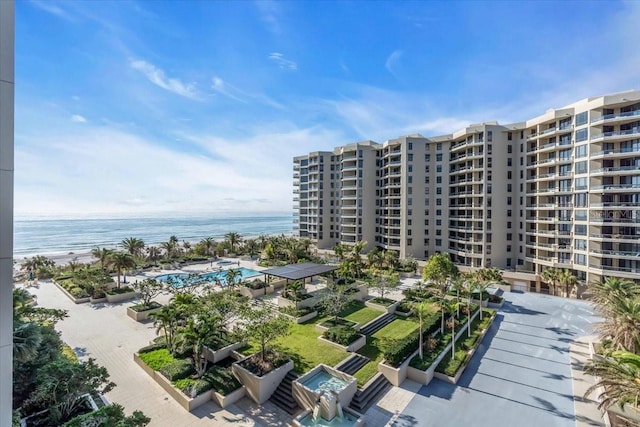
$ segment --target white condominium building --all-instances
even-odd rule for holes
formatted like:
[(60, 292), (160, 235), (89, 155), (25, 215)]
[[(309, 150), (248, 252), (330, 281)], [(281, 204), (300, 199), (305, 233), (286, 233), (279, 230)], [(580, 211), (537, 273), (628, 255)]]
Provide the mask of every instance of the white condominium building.
[(423, 259), (436, 252), (447, 252), (458, 265), (471, 268), (496, 267), (505, 270), (505, 277), (520, 288), (545, 292), (547, 286), (540, 281), (540, 273), (547, 267), (568, 268), (580, 279), (586, 282), (612, 276), (634, 279), (640, 278), (640, 91), (629, 91), (585, 99), (520, 123), (501, 125), (496, 122), (474, 124), (451, 134), (432, 137), (410, 135), (379, 143), (367, 141), (345, 145), (328, 152), (314, 152), (294, 158), (294, 202), (296, 229), (299, 236), (310, 238), (320, 248), (330, 249), (339, 243), (351, 244), (361, 240), (367, 241), (366, 251), (376, 247), (398, 251), (399, 256)]

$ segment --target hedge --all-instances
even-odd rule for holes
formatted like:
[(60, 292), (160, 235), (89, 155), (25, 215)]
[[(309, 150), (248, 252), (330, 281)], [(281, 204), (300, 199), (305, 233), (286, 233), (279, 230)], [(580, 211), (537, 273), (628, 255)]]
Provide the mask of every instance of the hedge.
[(142, 353), (139, 353), (141, 360), (146, 364), (152, 369), (156, 371), (173, 362), (176, 360), (170, 353), (166, 348), (161, 348)]
[(158, 371), (163, 374), (168, 380), (173, 381), (186, 378), (194, 373), (195, 371), (190, 359), (179, 359), (167, 364)]
[(348, 346), (350, 344), (358, 338), (359, 334), (354, 328), (347, 326), (334, 326), (325, 331), (323, 335), (326, 339), (344, 346)]

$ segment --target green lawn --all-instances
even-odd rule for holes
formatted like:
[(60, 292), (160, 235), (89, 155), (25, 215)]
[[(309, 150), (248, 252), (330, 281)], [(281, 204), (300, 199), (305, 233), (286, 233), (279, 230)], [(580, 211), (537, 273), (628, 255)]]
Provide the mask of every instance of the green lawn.
[(361, 326), (365, 324), (379, 316), (385, 312), (365, 306), (363, 302), (357, 301), (353, 301), (350, 307), (346, 310), (341, 313), (341, 317), (351, 321), (359, 323)]
[(378, 371), (377, 365), (381, 361), (383, 356), (381, 351), (377, 346), (380, 339), (387, 338), (403, 338), (419, 328), (419, 323), (413, 319), (398, 318), (377, 332), (367, 338), (367, 344), (357, 352), (372, 359), (353, 375), (358, 381), (358, 385), (361, 387), (375, 375)]
[[(276, 340), (272, 347), (281, 352), (288, 354), (294, 360), (294, 370), (299, 373), (305, 373), (318, 364), (322, 363), (333, 366), (348, 356), (347, 352), (320, 341), (316, 338), (322, 334), (315, 329), (315, 324), (321, 321), (318, 317), (307, 322), (300, 324), (293, 324), (289, 335)], [(242, 353), (248, 355), (259, 351), (259, 345), (250, 342), (250, 345), (242, 349)]]

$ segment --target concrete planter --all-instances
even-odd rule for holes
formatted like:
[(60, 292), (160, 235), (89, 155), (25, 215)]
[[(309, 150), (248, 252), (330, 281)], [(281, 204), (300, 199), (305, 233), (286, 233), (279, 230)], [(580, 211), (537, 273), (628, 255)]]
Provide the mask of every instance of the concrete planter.
[(137, 294), (136, 293), (135, 291), (130, 291), (132, 292), (129, 292), (118, 294), (111, 295), (107, 293), (106, 298), (107, 298), (107, 302), (112, 303), (117, 303), (130, 300), (131, 299), (135, 298)]
[(211, 398), (216, 404), (222, 408), (226, 408), (230, 405), (235, 403), (246, 395), (246, 387), (242, 386), (234, 391), (226, 395), (223, 395), (214, 390), (211, 391)]
[(354, 352), (366, 345), (366, 336), (361, 334), (358, 338), (347, 346), (344, 346), (338, 343), (336, 343), (321, 336), (317, 338), (318, 340), (338, 348), (342, 349), (347, 352)]
[(402, 317), (407, 318), (413, 315), (413, 310), (411, 310), (408, 312), (407, 313), (398, 311), (396, 310), (394, 314), (395, 314)]
[(317, 311), (313, 311), (303, 316), (299, 317), (292, 316), (284, 313), (280, 313), (284, 316), (292, 320), (294, 323), (299, 324), (303, 323), (317, 317), (318, 313)]
[(357, 289), (357, 292), (353, 292), (355, 293), (349, 295), (352, 300), (365, 301), (369, 294), (368, 293), (368, 286), (365, 284), (360, 284), (351, 288), (353, 289)]
[(136, 311), (132, 309), (130, 308), (132, 307), (127, 307), (127, 315), (134, 320), (139, 322), (148, 319), (150, 314), (152, 313), (159, 312), (163, 307), (152, 308), (152, 309), (141, 311)]
[(490, 308), (495, 309), (501, 309), (504, 304), (504, 297), (500, 303), (496, 303), (488, 302), (487, 306)]
[[(297, 302), (297, 307), (299, 308), (308, 307), (312, 307), (316, 305), (319, 301), (321, 297), (315, 295), (310, 298), (305, 299)], [(278, 296), (277, 301), (278, 307), (290, 307), (288, 306), (294, 307), (296, 306), (296, 302), (282, 296)]]
[[(350, 404), (357, 391), (357, 381), (354, 377), (329, 366), (323, 364), (319, 364), (308, 372), (292, 382), (292, 396), (302, 408), (310, 410), (314, 408), (320, 402), (321, 407), (320, 415), (327, 420), (331, 420), (335, 416), (336, 406), (335, 396), (343, 408), (347, 408)], [(316, 389), (309, 388), (306, 384), (307, 381), (322, 371), (345, 382), (345, 387), (334, 393), (324, 393)]]
[(214, 364), (219, 362), (231, 356), (232, 352), (246, 345), (247, 340), (241, 340), (243, 341), (236, 342), (217, 350), (213, 350), (207, 347), (204, 347), (204, 357), (209, 361)]
[[(408, 366), (407, 375), (408, 378), (421, 384), (428, 385), (434, 377), (436, 367), (451, 349), (451, 341), (443, 350), (429, 367), (428, 369), (424, 371)], [(416, 351), (416, 355), (418, 354)]]
[(478, 305), (479, 305), (484, 308), (487, 308), (488, 306), (488, 297), (486, 300), (480, 301), (482, 300), (472, 299), (472, 303)]
[(90, 297), (76, 298), (73, 296), (65, 289), (54, 280), (53, 283), (57, 288), (61, 291), (72, 301), (76, 304), (90, 302)]
[(268, 373), (261, 377), (255, 375), (240, 365), (241, 361), (232, 363), (232, 371), (237, 378), (246, 388), (246, 392), (253, 401), (259, 404), (265, 403), (280, 384), (288, 372), (293, 369), (294, 363), (290, 359), (287, 363)]
[(369, 301), (365, 301), (365, 305), (368, 307), (383, 311), (383, 312), (390, 313), (394, 313), (396, 308), (400, 303), (400, 301), (397, 301), (389, 306), (384, 306), (384, 305)]
[(106, 295), (105, 297), (101, 298), (97, 298), (89, 297), (89, 302), (92, 304), (103, 303), (107, 301)]
[[(351, 416), (357, 420), (351, 425), (354, 427), (361, 427), (365, 426), (365, 417), (361, 414), (348, 407), (343, 407), (343, 413)], [(303, 424), (302, 420), (309, 416), (312, 412), (312, 410), (305, 410), (293, 420), (293, 425), (296, 427), (304, 427), (309, 424)]]
[(416, 350), (400, 364), (397, 368), (384, 363), (384, 360), (378, 364), (378, 371), (382, 373), (388, 381), (392, 383), (395, 386), (400, 386), (404, 381), (407, 377), (408, 366), (410, 361), (419, 350)]
[[(481, 333), (476, 342), (473, 349), (470, 350), (467, 357), (467, 361), (461, 366), (453, 377), (450, 377), (443, 373), (434, 372), (434, 377), (450, 383), (452, 384), (456, 384), (464, 372), (466, 368), (469, 364), (472, 358), (483, 339), (495, 319), (495, 315), (491, 317), (491, 322), (487, 326)], [(456, 335), (457, 339), (462, 335), (460, 333)], [(447, 353), (443, 351), (442, 357)], [(451, 344), (449, 344), (449, 351), (451, 348)], [(464, 328), (461, 332), (465, 332)], [(437, 365), (434, 361), (434, 365), (437, 366)]]

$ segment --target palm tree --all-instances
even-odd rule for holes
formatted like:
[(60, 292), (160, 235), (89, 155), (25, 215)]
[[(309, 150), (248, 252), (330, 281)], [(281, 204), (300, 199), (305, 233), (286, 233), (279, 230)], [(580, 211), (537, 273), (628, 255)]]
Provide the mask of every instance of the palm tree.
[(640, 351), (640, 299), (636, 298), (626, 298), (618, 300), (616, 305), (611, 307), (604, 321), (596, 325), (596, 330), (602, 338), (610, 338), (614, 348), (618, 350), (625, 350), (635, 353)]
[(340, 243), (335, 246), (333, 250), (335, 255), (338, 257), (339, 262), (343, 262), (345, 259), (346, 254), (349, 249), (348, 246), (345, 245), (341, 243)]
[(625, 351), (615, 351), (610, 356), (600, 360), (592, 360), (585, 367), (585, 372), (598, 377), (597, 383), (588, 388), (584, 396), (586, 397), (598, 389), (602, 387), (603, 391), (598, 397), (600, 401), (598, 409), (606, 409), (616, 403), (621, 407), (628, 405), (637, 412), (640, 399), (640, 355)]
[(164, 336), (166, 337), (168, 351), (173, 353), (174, 347), (174, 337), (179, 324), (179, 318), (178, 313), (175, 307), (171, 305), (166, 306), (163, 306), (161, 310), (157, 312), (151, 313), (149, 315), (154, 321), (153, 325), (156, 327), (156, 333), (162, 331)]
[(425, 302), (420, 302), (414, 303), (413, 307), (415, 315), (419, 318), (419, 356), (422, 361), (423, 357), (423, 323), (426, 318), (436, 310), (433, 303)]
[(67, 263), (67, 267), (73, 274), (77, 269), (81, 268), (83, 264), (73, 260)]
[(384, 261), (389, 269), (395, 269), (397, 265), (398, 261), (398, 254), (396, 251), (392, 250), (385, 250), (384, 253)]
[(287, 292), (286, 294), (288, 299), (294, 301), (295, 306), (296, 310), (298, 309), (298, 305), (297, 305), (300, 300), (300, 291), (306, 287), (300, 280), (296, 280), (286, 285)]
[(477, 280), (475, 284), (475, 289), (478, 293), (479, 294), (480, 306), (479, 308), (480, 312), (480, 320), (482, 320), (483, 312), (482, 303), (482, 299), (483, 295), (490, 284), (487, 282), (481, 280)]
[(105, 248), (101, 248), (97, 247), (97, 248), (91, 250), (91, 253), (93, 257), (98, 259), (100, 263), (101, 268), (104, 270), (108, 264), (108, 262), (110, 255), (113, 251), (109, 249)]
[(640, 297), (640, 286), (629, 280), (612, 277), (607, 277), (603, 282), (595, 282), (590, 284), (591, 299), (599, 310), (606, 316), (618, 303), (621, 300), (629, 298)]
[[(474, 273), (464, 273), (463, 276), (462, 287), (463, 293), (467, 295), (468, 298), (467, 303), (467, 310), (470, 316), (471, 314), (472, 294), (478, 285), (478, 281)], [(468, 327), (468, 337), (472, 336), (471, 335), (471, 323), (470, 321), (467, 323)]]
[(559, 272), (558, 277), (558, 284), (565, 287), (565, 297), (568, 298), (570, 297), (570, 294), (574, 286), (578, 283), (578, 279), (569, 269), (564, 269)]
[(25, 323), (21, 322), (14, 322), (13, 337), (13, 355), (15, 360), (19, 362), (26, 362), (35, 358), (38, 354), (39, 347), (42, 341), (42, 337), (39, 326), (37, 324), (29, 322)]
[(133, 257), (130, 253), (124, 252), (115, 252), (110, 255), (109, 260), (109, 264), (115, 268), (117, 272), (117, 287), (120, 288), (121, 281), (120, 280), (120, 276), (124, 270), (125, 274), (124, 279), (125, 284), (126, 282), (126, 270), (134, 267), (135, 265)]
[[(458, 303), (454, 301), (444, 299), (440, 301), (443, 311), (446, 310), (447, 313), (451, 315), (449, 321), (451, 326), (452, 340), (452, 359), (455, 358), (455, 344), (456, 336), (455, 329), (456, 319), (455, 314), (457, 310)], [(469, 318), (470, 322), (470, 315)]]
[(238, 279), (242, 276), (240, 271), (236, 269), (229, 269), (225, 272), (224, 277), (228, 287), (234, 287), (237, 283)]
[(177, 242), (174, 241), (170, 239), (170, 240), (166, 242), (163, 242), (159, 245), (165, 250), (165, 254), (166, 258), (170, 260), (173, 259), (176, 251)]
[(229, 232), (224, 236), (230, 247), (230, 251), (231, 253), (235, 253), (235, 246), (240, 243), (242, 239), (240, 234), (236, 232)]
[(257, 239), (259, 243), (259, 246), (260, 250), (264, 250), (269, 240), (269, 239), (266, 235), (262, 234), (260, 235), (259, 235)]
[(184, 250), (187, 255), (191, 253), (191, 243), (187, 241), (183, 241), (182, 247), (183, 245)]
[(373, 267), (381, 268), (384, 261), (384, 255), (377, 247), (368, 252), (367, 256), (367, 260), (369, 268), (375, 268)]
[(161, 254), (161, 249), (156, 246), (151, 246), (146, 249), (147, 253), (147, 259), (150, 261), (154, 262), (154, 266), (157, 266), (157, 261), (159, 258)]
[(283, 244), (283, 250), (286, 255), (288, 259), (288, 262), (292, 264), (297, 262), (300, 249), (299, 242), (295, 239), (287, 239)]
[[(445, 298), (449, 282), (457, 277), (459, 273), (457, 268), (453, 263), (447, 253), (439, 253), (431, 256), (426, 263), (423, 269), (422, 276), (433, 295), (441, 300), (441, 307)], [(444, 310), (442, 310), (441, 325), (441, 329), (444, 333)]]
[(350, 259), (353, 267), (355, 271), (356, 278), (360, 278), (363, 267), (363, 262), (361, 256), (362, 251), (367, 244), (367, 241), (359, 241), (354, 243), (353, 247), (351, 249)]
[(541, 277), (544, 282), (551, 285), (552, 289), (552, 294), (554, 295), (556, 294), (555, 290), (557, 282), (558, 282), (559, 276), (560, 271), (555, 268), (551, 267), (547, 268), (542, 272)]
[(204, 354), (205, 345), (217, 339), (223, 338), (226, 334), (221, 317), (210, 313), (206, 315), (202, 312), (188, 319), (186, 325), (179, 330), (177, 336), (182, 350), (190, 348), (192, 360), (196, 371), (197, 378), (201, 378), (206, 372), (208, 361)]
[(201, 244), (204, 248), (207, 255), (211, 255), (216, 243), (215, 239), (212, 237), (206, 237), (200, 241), (200, 246)]
[(122, 247), (130, 254), (133, 256), (137, 256), (141, 253), (145, 246), (144, 241), (138, 238), (132, 237), (128, 237), (130, 238), (123, 239), (121, 243)]
[(249, 255), (250, 255), (251, 259), (253, 259), (253, 256), (259, 251), (259, 247), (258, 242), (254, 239), (250, 239), (245, 242), (245, 248)]

